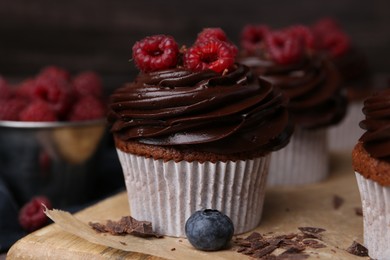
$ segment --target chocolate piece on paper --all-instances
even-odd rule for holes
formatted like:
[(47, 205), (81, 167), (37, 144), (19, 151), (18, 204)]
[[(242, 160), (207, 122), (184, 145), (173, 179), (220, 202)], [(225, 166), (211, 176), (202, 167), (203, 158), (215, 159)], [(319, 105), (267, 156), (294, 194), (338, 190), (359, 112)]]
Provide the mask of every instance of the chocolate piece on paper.
[(89, 224), (92, 228), (98, 232), (105, 233), (109, 233), (113, 235), (124, 235), (128, 234), (136, 236), (145, 238), (150, 237), (162, 238), (163, 236), (153, 231), (151, 222), (145, 221), (139, 221), (135, 219), (130, 216), (124, 216), (119, 221), (115, 221), (109, 220), (107, 221), (106, 225), (98, 223), (89, 222)]
[(368, 256), (368, 249), (359, 243), (355, 241), (353, 241), (352, 245), (346, 249), (347, 252), (354, 255), (359, 256)]
[(334, 195), (333, 198), (333, 206), (335, 210), (336, 208), (336, 210), (340, 208), (344, 203), (344, 199), (341, 197), (337, 195)]

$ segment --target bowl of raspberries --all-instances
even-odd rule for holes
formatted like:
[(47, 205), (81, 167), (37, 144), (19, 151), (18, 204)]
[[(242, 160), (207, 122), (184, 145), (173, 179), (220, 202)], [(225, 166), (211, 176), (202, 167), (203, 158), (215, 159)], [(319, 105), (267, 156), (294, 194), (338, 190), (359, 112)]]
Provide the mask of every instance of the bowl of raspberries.
[(95, 71), (83, 71), (73, 75), (65, 69), (55, 66), (47, 66), (33, 76), (13, 84), (4, 77), (0, 77), (0, 179), (11, 192), (18, 205), (22, 206), (36, 196), (45, 196), (50, 200), (53, 206), (59, 208), (82, 203), (87, 200), (89, 186), (91, 186), (87, 173), (96, 162), (96, 155), (106, 131), (106, 104), (103, 92), (102, 78)]

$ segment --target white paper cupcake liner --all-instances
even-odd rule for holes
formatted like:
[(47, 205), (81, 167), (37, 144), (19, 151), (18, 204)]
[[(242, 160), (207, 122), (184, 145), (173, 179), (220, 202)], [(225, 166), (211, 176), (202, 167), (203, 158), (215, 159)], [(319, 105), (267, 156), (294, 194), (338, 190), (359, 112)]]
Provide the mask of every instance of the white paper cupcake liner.
[(363, 101), (357, 101), (351, 102), (348, 106), (348, 110), (346, 115), (342, 122), (337, 125), (330, 127), (328, 135), (329, 149), (331, 151), (346, 152), (350, 152), (353, 148), (358, 140), (365, 131), (359, 127), (359, 123), (364, 119), (364, 115), (362, 112), (363, 105)]
[(382, 260), (386, 260), (390, 259), (390, 187), (382, 186), (376, 182), (369, 179), (367, 179), (357, 172), (355, 173), (362, 203), (364, 234), (364, 244), (369, 251), (369, 256), (374, 259)]
[(327, 130), (323, 129), (317, 130), (306, 130), (297, 128), (290, 140), (290, 143), (284, 148), (271, 154), (269, 174), (267, 180), (267, 186), (284, 186), (299, 185), (319, 182), (327, 177), (329, 172), (328, 165), (329, 158), (327, 140)]
[(261, 219), (265, 190), (265, 186), (269, 163), (269, 156), (262, 157), (252, 160), (232, 162), (203, 163), (183, 161), (179, 162), (158, 160), (130, 154), (117, 149), (118, 154), (122, 167), (129, 199), (131, 214), (135, 219), (148, 221), (152, 222), (154, 231), (168, 236), (185, 237), (184, 229), (186, 220), (197, 210), (209, 208), (219, 210), (231, 218), (235, 229), (235, 234), (244, 233), (257, 227)]

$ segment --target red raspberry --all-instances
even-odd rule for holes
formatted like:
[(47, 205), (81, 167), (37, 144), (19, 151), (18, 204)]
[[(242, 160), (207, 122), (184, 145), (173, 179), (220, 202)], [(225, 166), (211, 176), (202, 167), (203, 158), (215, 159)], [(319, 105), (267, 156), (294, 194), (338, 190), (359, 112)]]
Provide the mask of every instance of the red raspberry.
[(285, 31), (290, 34), (294, 37), (301, 39), (301, 40), (304, 45), (306, 49), (313, 50), (315, 47), (315, 41), (314, 36), (312, 32), (307, 26), (301, 25), (293, 25), (295, 26), (288, 27)]
[(14, 90), (14, 94), (17, 96), (26, 98), (30, 99), (33, 95), (33, 91), (35, 86), (35, 79), (33, 78), (29, 78), (24, 80), (18, 85), (16, 87)]
[(6, 100), (1, 100), (0, 103), (0, 120), (4, 120), (17, 121), (19, 120), (19, 116), (22, 110), (25, 108), (26, 104), (26, 100), (22, 98), (18, 98), (17, 97)]
[(220, 41), (216, 39), (211, 39), (207, 41), (200, 42), (188, 49), (183, 58), (184, 67), (190, 70), (199, 71), (209, 69), (213, 70), (220, 73), (233, 66), (235, 60), (235, 56), (233, 52), (226, 42)]
[(327, 33), (323, 35), (320, 39), (321, 40), (320, 45), (321, 49), (326, 51), (328, 53), (333, 57), (338, 57), (346, 53), (350, 47), (350, 41), (348, 36), (341, 31), (332, 31), (334, 32)]
[(73, 107), (70, 113), (69, 118), (70, 121), (82, 121), (86, 120), (99, 119), (105, 116), (105, 107), (103, 103), (98, 99), (92, 96), (85, 96), (78, 100), (78, 101)]
[(44, 207), (41, 205), (44, 204), (48, 209), (52, 209), (51, 203), (47, 197), (43, 196), (38, 196), (33, 198), (20, 209), (19, 214), (19, 223), (26, 231), (31, 232), (36, 230), (46, 225), (48, 221), (48, 219), (44, 212)]
[(229, 40), (224, 31), (220, 28), (204, 28), (198, 35), (197, 39), (195, 43), (196, 44), (198, 44), (200, 42), (207, 41), (211, 39), (216, 39), (227, 43), (229, 47), (233, 52), (235, 56), (238, 52), (238, 48)]
[(269, 32), (270, 30), (268, 26), (260, 24), (258, 25), (254, 25), (248, 24), (250, 25), (247, 25), (243, 28), (241, 33), (240, 40), (241, 47), (249, 53), (255, 53), (256, 51), (257, 50), (261, 48), (261, 45), (264, 41), (265, 37)]
[(53, 65), (43, 68), (40, 72), (39, 71), (38, 77), (48, 77), (53, 78), (59, 80), (69, 81), (70, 79), (70, 73), (64, 69), (61, 68)]
[(303, 49), (302, 44), (299, 38), (294, 37), (287, 33), (279, 31), (268, 33), (265, 39), (266, 45), (271, 58), (276, 62), (280, 64), (290, 64), (297, 61), (302, 58), (303, 54)]
[(51, 106), (47, 103), (43, 101), (39, 100), (38, 100), (29, 104), (20, 114), (20, 120), (23, 121), (44, 122), (50, 122), (57, 121), (58, 119), (55, 112), (53, 110)]
[(72, 102), (72, 95), (71, 88), (69, 82), (61, 79), (61, 78), (38, 76), (35, 81), (35, 85), (33, 88), (33, 98), (37, 98), (43, 101), (48, 103), (56, 113), (60, 119), (67, 114)]
[(133, 58), (136, 65), (141, 71), (146, 72), (162, 70), (174, 67), (178, 64), (177, 63), (179, 52), (178, 44), (176, 42), (173, 37), (165, 35), (153, 35), (145, 38), (135, 43), (132, 49), (133, 53)]
[(312, 26), (312, 29), (315, 34), (319, 33), (322, 34), (329, 32), (337, 31), (341, 30), (341, 27), (338, 22), (334, 19), (330, 17), (323, 17), (315, 22)]
[(92, 71), (86, 71), (81, 73), (74, 77), (73, 82), (73, 88), (77, 96), (83, 96), (92, 95), (99, 98), (103, 96), (103, 86), (101, 77), (96, 73)]
[(8, 99), (10, 97), (11, 93), (11, 91), (7, 82), (4, 78), (0, 76), (0, 100), (4, 99)]

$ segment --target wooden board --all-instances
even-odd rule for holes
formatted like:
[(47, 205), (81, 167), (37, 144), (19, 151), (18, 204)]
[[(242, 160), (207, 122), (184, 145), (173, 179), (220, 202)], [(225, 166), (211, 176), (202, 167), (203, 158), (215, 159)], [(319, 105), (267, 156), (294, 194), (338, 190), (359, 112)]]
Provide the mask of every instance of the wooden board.
[[(310, 259), (369, 259), (352, 255), (345, 251), (354, 240), (363, 243), (362, 230), (362, 217), (356, 214), (355, 209), (361, 206), (360, 199), (354, 174), (351, 165), (350, 154), (337, 154), (331, 156), (331, 175), (329, 179), (321, 183), (292, 188), (271, 188), (267, 190), (262, 221), (256, 231), (263, 233), (273, 232), (277, 234), (285, 234), (298, 231), (297, 227), (308, 226), (325, 228), (326, 230), (323, 234), (323, 241), (328, 247), (309, 251)], [(110, 258), (119, 259), (167, 259), (160, 257), (158, 251), (150, 249), (154, 242), (157, 248), (163, 248), (171, 252), (167, 258), (178, 259), (238, 259), (250, 259), (249, 257), (236, 252), (237, 246), (233, 245), (230, 249), (222, 251), (210, 253), (201, 252), (191, 247), (186, 239), (166, 237), (162, 239), (150, 240), (145, 240), (145, 244), (139, 244), (134, 252), (115, 249), (92, 243), (69, 233), (62, 229), (56, 224), (52, 224), (23, 238), (13, 245), (7, 255), (7, 259), (106, 259)], [(103, 223), (108, 219), (117, 220), (121, 217), (130, 214), (125, 191), (107, 199), (76, 214), (77, 218), (86, 223), (90, 221), (99, 221)], [(344, 199), (342, 205), (337, 210), (333, 203), (336, 196)], [(244, 237), (250, 233), (239, 236)]]

